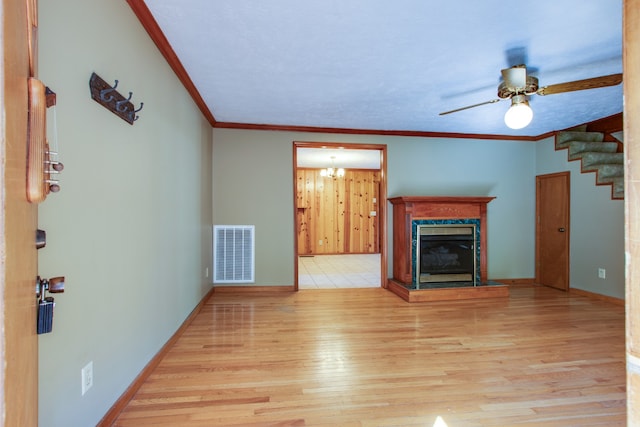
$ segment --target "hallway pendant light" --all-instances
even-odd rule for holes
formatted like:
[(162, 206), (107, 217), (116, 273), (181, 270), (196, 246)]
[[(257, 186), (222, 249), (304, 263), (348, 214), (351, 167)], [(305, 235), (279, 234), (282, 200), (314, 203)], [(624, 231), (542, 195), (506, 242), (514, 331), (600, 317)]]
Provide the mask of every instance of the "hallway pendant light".
[(325, 169), (322, 169), (320, 172), (321, 176), (326, 177), (336, 177), (341, 178), (339, 177), (344, 177), (346, 171), (342, 168), (335, 168), (329, 167)]
[(345, 173), (345, 169), (343, 168), (335, 168), (334, 162), (335, 158), (335, 156), (331, 156), (331, 160), (332, 166), (321, 170), (320, 175), (324, 177), (331, 177), (329, 178), (337, 177), (339, 178), (344, 177)]
[(527, 126), (532, 120), (533, 116), (533, 112), (529, 105), (528, 101), (526, 99), (525, 95), (515, 95), (511, 98), (512, 104), (505, 114), (504, 119), (506, 125), (512, 129), (521, 129)]

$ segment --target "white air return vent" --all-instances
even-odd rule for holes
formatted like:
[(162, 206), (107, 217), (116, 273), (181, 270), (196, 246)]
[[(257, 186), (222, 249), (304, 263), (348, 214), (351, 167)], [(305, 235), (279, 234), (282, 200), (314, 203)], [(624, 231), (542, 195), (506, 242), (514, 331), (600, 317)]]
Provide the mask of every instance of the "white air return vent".
[(214, 245), (213, 252), (214, 276), (213, 283), (253, 283), (255, 272), (254, 259), (255, 247), (254, 242), (255, 226), (214, 225)]

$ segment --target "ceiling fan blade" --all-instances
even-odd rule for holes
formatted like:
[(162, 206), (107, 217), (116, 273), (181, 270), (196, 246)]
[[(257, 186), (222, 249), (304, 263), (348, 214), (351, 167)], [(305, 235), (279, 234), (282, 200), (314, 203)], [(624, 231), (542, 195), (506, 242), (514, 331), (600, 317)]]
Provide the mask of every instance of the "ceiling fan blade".
[(523, 66), (517, 66), (501, 70), (502, 76), (506, 87), (513, 88), (524, 88), (526, 85), (526, 68)]
[(475, 104), (467, 106), (452, 110), (440, 113), (438, 114), (441, 115), (445, 115), (476, 107), (484, 105), (498, 102), (502, 100), (503, 99), (494, 99), (492, 100)]
[(538, 95), (548, 95), (560, 93), (605, 87), (619, 85), (622, 81), (623, 74), (615, 74), (581, 80), (556, 84), (542, 87), (537, 92)]

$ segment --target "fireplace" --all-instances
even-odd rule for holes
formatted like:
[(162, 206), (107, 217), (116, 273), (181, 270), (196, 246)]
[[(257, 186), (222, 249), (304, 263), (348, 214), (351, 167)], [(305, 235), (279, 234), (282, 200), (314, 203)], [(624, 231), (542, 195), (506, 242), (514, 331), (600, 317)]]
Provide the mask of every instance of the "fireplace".
[(441, 283), (462, 282), (475, 286), (478, 279), (477, 272), (479, 249), (477, 242), (477, 224), (470, 223), (464, 224), (450, 224), (438, 223), (434, 221), (430, 224), (416, 224), (416, 230), (415, 271), (415, 284), (430, 283)]
[(388, 289), (409, 302), (419, 302), (452, 299), (483, 298), (508, 296), (508, 286), (489, 280), (487, 272), (487, 205), (495, 197), (473, 196), (401, 196), (388, 199), (393, 206), (393, 277), (387, 280)]

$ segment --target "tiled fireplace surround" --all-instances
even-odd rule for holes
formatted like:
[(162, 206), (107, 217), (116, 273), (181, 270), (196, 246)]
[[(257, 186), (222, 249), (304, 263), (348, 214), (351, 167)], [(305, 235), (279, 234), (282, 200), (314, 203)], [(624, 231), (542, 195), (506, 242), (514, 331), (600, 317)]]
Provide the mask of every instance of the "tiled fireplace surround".
[[(402, 196), (389, 199), (393, 206), (393, 278), (388, 280), (388, 289), (409, 302), (508, 296), (508, 286), (487, 282), (487, 204), (495, 197), (437, 196)], [(479, 234), (477, 281), (480, 286), (473, 286), (473, 282), (467, 287), (436, 288), (420, 289), (416, 286), (415, 270), (417, 242), (416, 229), (419, 224), (452, 224), (450, 223), (474, 224)]]

